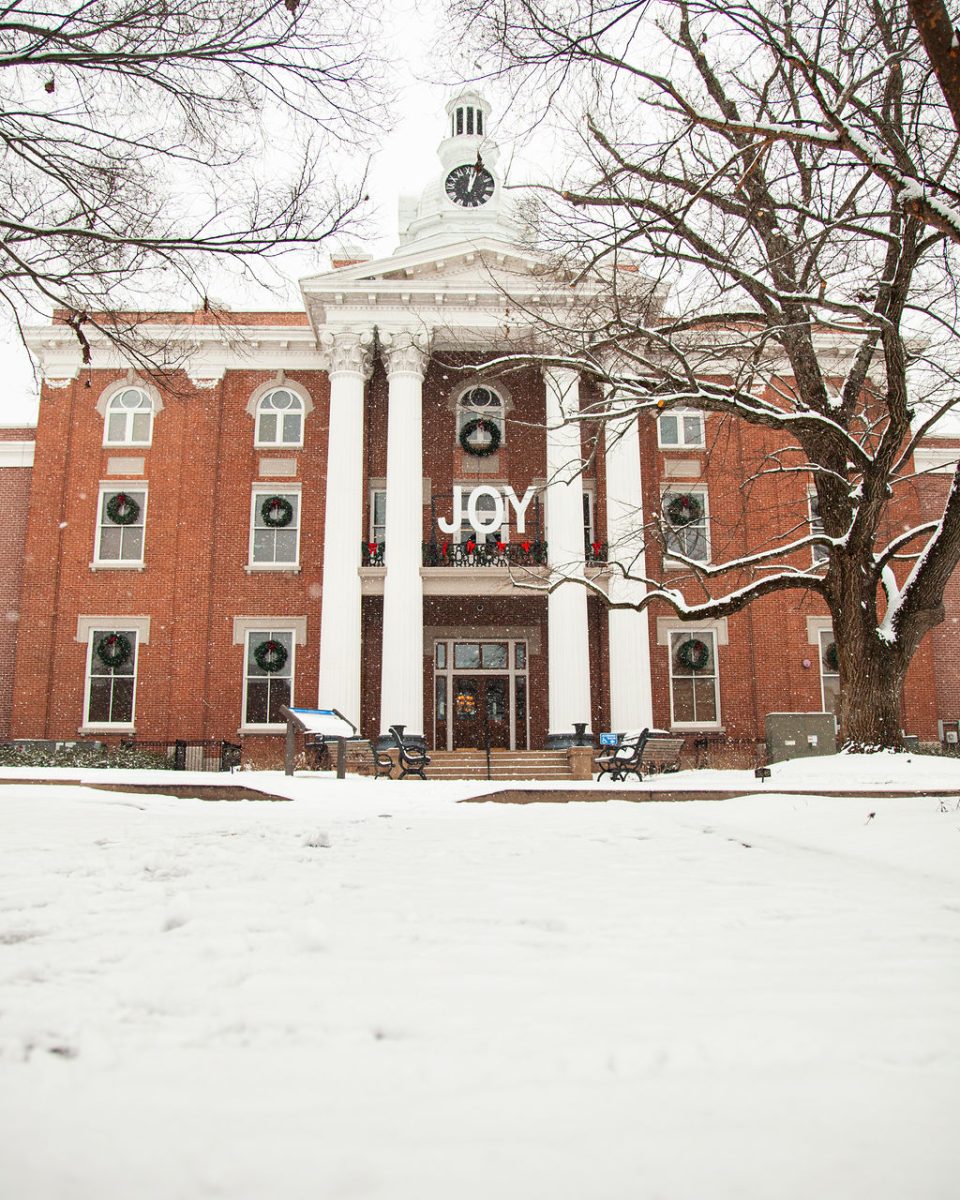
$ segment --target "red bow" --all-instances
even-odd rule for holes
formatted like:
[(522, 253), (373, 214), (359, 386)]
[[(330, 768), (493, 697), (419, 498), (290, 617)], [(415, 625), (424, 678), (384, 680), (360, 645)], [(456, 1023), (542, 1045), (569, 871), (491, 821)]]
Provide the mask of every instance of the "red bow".
[(524, 553), (528, 553), (530, 549), (531, 544), (529, 541), (525, 541), (521, 544), (522, 550), (523, 548)]
[(466, 550), (468, 554), (473, 553), (476, 548), (476, 544), (473, 540), (469, 540), (466, 544)]

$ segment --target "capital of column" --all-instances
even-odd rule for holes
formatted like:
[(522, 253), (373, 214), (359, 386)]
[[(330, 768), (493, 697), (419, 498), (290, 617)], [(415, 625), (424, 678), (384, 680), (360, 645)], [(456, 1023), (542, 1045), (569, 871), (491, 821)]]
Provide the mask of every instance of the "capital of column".
[(423, 330), (412, 331), (403, 330), (379, 334), (379, 340), (388, 377), (401, 374), (414, 375), (422, 379), (426, 371), (430, 353), (431, 334)]
[(347, 374), (358, 375), (367, 380), (372, 374), (374, 341), (372, 330), (344, 331), (322, 331), (319, 337), (319, 347), (323, 360), (324, 368), (331, 377), (337, 374)]

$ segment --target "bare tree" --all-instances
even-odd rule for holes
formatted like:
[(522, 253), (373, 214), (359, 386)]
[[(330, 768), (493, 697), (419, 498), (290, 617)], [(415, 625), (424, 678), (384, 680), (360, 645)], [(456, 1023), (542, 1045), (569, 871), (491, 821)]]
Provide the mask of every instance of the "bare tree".
[[(607, 395), (580, 419), (606, 421), (629, 405), (640, 414), (688, 407), (717, 415), (718, 429), (741, 422), (762, 432), (767, 454), (746, 471), (758, 503), (771, 477), (800, 499), (815, 491), (822, 529), (771, 505), (762, 541), (706, 563), (685, 552), (667, 512), (659, 513), (646, 530), (691, 572), (686, 587), (646, 567), (642, 605), (665, 604), (685, 619), (717, 618), (740, 611), (760, 597), (802, 588), (823, 598), (832, 616), (841, 680), (840, 736), (851, 746), (899, 745), (904, 674), (924, 634), (943, 619), (943, 588), (960, 560), (960, 471), (954, 477), (941, 519), (904, 524), (902, 501), (914, 475), (913, 452), (920, 438), (958, 401), (955, 256), (958, 230), (958, 138), (904, 1), (665, 0), (661, 3), (461, 0), (453, 6), (496, 73), (521, 73), (527, 95), (549, 95), (562, 111), (583, 111), (576, 175), (564, 188), (539, 188), (538, 243), (584, 296), (579, 327), (549, 322), (544, 336), (596, 374)], [(635, 559), (615, 568), (638, 575)]]
[(205, 269), (217, 259), (252, 261), (294, 247), (312, 245), (341, 227), (359, 203), (362, 171), (353, 173), (353, 185), (335, 186), (350, 173), (329, 158), (338, 145), (347, 154), (363, 136), (378, 102), (361, 9), (349, 0), (242, 0), (228, 5), (219, 0), (9, 0), (0, 10), (0, 298), (18, 321), (32, 311), (65, 308), (87, 354), (85, 324), (121, 340), (134, 322), (110, 312), (157, 306), (156, 294), (206, 296)]

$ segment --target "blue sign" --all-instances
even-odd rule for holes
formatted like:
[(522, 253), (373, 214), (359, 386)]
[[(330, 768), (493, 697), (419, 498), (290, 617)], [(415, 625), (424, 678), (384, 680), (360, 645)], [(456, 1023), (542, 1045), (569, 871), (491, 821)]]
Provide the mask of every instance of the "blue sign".
[(599, 742), (601, 746), (618, 746), (618, 734), (613, 732), (601, 732), (599, 736)]

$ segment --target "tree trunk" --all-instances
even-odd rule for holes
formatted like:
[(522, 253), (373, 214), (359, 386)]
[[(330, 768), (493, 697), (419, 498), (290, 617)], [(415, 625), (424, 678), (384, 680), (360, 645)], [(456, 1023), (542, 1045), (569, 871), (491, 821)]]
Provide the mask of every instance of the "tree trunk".
[(883, 748), (903, 749), (902, 712), (902, 697), (906, 665), (899, 647), (884, 642), (878, 637), (875, 625), (866, 621), (851, 623), (836, 639), (841, 683), (840, 744), (847, 748), (863, 752)]

